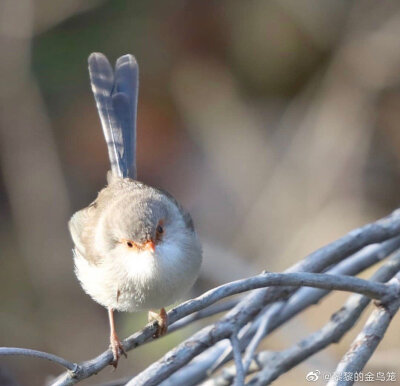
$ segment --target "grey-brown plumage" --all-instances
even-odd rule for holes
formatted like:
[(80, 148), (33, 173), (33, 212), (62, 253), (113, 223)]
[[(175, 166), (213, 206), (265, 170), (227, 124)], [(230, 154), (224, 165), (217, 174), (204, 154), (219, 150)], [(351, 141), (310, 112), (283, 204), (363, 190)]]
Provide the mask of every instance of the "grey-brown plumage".
[(136, 177), (135, 155), (137, 86), (138, 70), (136, 60), (130, 55), (122, 56), (117, 62), (115, 76), (105, 56), (101, 54), (92, 54), (89, 58), (89, 68), (92, 85), (107, 144), (112, 171), (108, 173), (108, 185), (100, 191), (96, 199), (87, 207), (74, 214), (69, 223), (69, 227), (75, 246), (74, 252), (75, 272), (84, 290), (96, 301), (109, 309), (111, 333), (110, 339), (116, 365), (123, 348), (115, 332), (113, 311), (136, 311), (162, 308), (160, 317), (156, 316), (159, 323), (159, 333), (166, 333), (166, 314), (163, 308), (176, 301), (192, 286), (198, 275), (201, 263), (201, 247), (194, 229), (191, 217), (170, 194), (137, 181), (131, 177)]

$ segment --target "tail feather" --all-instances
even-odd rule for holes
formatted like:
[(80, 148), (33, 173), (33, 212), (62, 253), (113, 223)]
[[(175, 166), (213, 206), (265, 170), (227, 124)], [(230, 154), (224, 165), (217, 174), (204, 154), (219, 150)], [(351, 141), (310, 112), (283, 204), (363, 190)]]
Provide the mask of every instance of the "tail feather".
[(139, 84), (138, 69), (138, 65), (135, 59), (132, 55), (124, 55), (119, 58), (116, 63), (115, 74), (115, 85), (113, 99), (113, 105), (119, 120), (123, 134), (124, 150), (124, 156), (125, 166), (128, 172), (128, 176), (132, 178), (136, 178), (136, 131), (137, 109)]
[(121, 160), (123, 173), (124, 177), (136, 178), (135, 155), (135, 143), (136, 141), (135, 134), (132, 129), (134, 126), (132, 115), (130, 113), (130, 101), (126, 94), (118, 92), (112, 96), (112, 101), (114, 110), (121, 124), (121, 130), (123, 146), (123, 155)]
[(98, 53), (92, 53), (89, 57), (89, 70), (91, 83), (105, 138), (107, 144), (112, 174), (116, 176), (136, 178), (136, 119), (138, 88), (138, 68), (137, 63), (133, 56), (129, 55), (125, 55), (117, 60), (116, 67), (115, 77), (111, 66), (105, 55)]

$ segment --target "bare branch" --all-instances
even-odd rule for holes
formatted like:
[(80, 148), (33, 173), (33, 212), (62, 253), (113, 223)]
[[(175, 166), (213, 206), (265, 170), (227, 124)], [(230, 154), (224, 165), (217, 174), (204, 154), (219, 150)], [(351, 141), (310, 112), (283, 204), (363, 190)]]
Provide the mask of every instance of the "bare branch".
[[(381, 244), (368, 246), (347, 259), (343, 261), (329, 270), (328, 273), (332, 274), (353, 275), (357, 274), (386, 257), (399, 248), (400, 237), (396, 237)], [(329, 291), (320, 289), (310, 288), (300, 288), (288, 301), (288, 305), (283, 312), (284, 316), (279, 319), (292, 317), (309, 305), (318, 303)]]
[[(334, 374), (328, 383), (329, 386), (338, 385), (352, 385), (353, 381), (341, 379), (341, 374), (349, 372), (353, 374), (361, 371), (383, 338), (386, 331), (393, 317), (400, 307), (400, 296), (395, 301), (388, 303), (378, 305), (367, 321), (363, 329), (353, 342), (348, 352), (346, 353), (337, 367)], [(394, 285), (400, 286), (400, 273), (390, 281)]]
[(171, 333), (185, 327), (190, 324), (194, 322), (214, 315), (231, 309), (238, 304), (240, 299), (231, 299), (222, 303), (212, 305), (202, 310), (193, 313), (179, 320), (168, 327), (168, 333)]
[[(253, 323), (249, 323), (242, 327), (238, 333), (239, 346), (241, 350), (246, 346), (249, 340), (253, 335), (257, 328), (259, 324), (259, 317), (257, 316)], [(232, 359), (232, 346), (227, 344), (226, 344), (223, 351), (221, 345), (221, 351), (219, 356), (215, 360), (212, 364), (207, 370), (207, 374), (210, 375), (215, 371), (221, 366), (231, 359)]]
[[(344, 334), (351, 328), (369, 303), (369, 299), (364, 296), (356, 295), (352, 295), (343, 307), (331, 317), (331, 319), (323, 328), (307, 337), (291, 348), (282, 352), (275, 366), (270, 366), (270, 362), (264, 362), (265, 369), (262, 375), (255, 378), (252, 384), (262, 384), (271, 382), (284, 372), (333, 342), (339, 341)], [(400, 253), (398, 253), (391, 259), (372, 276), (371, 280), (378, 281), (384, 281), (390, 279), (400, 268)]]
[(0, 356), (25, 356), (34, 357), (47, 360), (56, 363), (61, 366), (73, 372), (74, 373), (79, 370), (79, 365), (75, 363), (70, 362), (56, 355), (36, 350), (24, 348), (6, 347), (0, 347)]
[(260, 323), (258, 328), (255, 334), (249, 344), (246, 350), (244, 361), (243, 369), (246, 375), (254, 356), (255, 352), (258, 346), (269, 330), (272, 318), (277, 317), (279, 313), (286, 304), (283, 302), (276, 302), (262, 315)]
[(163, 386), (174, 386), (180, 383), (189, 386), (196, 385), (200, 382), (209, 374), (208, 370), (212, 368), (214, 363), (216, 362), (227, 349), (230, 345), (228, 340), (222, 340), (211, 347), (199, 355), (187, 365), (178, 371), (160, 384)]
[[(265, 352), (256, 355), (255, 360), (256, 365), (253, 365), (252, 371), (257, 371), (261, 369), (260, 373), (250, 381), (249, 385), (261, 385), (268, 384), (293, 367), (330, 344), (339, 341), (346, 332), (353, 326), (369, 303), (368, 297), (353, 294), (339, 311), (332, 315), (331, 320), (319, 330), (309, 335), (294, 346), (279, 353)], [(397, 253), (371, 277), (371, 280), (378, 281), (387, 281), (400, 270), (400, 253)], [(222, 373), (223, 374), (212, 381), (207, 382), (207, 385), (227, 385), (231, 384), (235, 371), (232, 367)], [(387, 284), (396, 286), (397, 282), (392, 281)]]
[(379, 299), (389, 294), (390, 291), (386, 285), (378, 283), (372, 283), (365, 280), (353, 277), (341, 275), (336, 275), (302, 272), (298, 273), (295, 272), (291, 273), (263, 273), (257, 276), (239, 280), (217, 287), (207, 292), (195, 299), (187, 301), (170, 311), (172, 321), (176, 318), (175, 314), (188, 315), (194, 312), (205, 308), (226, 297), (251, 290), (267, 287), (280, 286), (296, 286), (294, 287), (306, 286), (326, 289), (331, 290), (339, 290), (360, 293), (375, 299)]
[(235, 363), (236, 371), (236, 378), (234, 382), (234, 386), (240, 386), (244, 385), (245, 373), (243, 367), (241, 352), (241, 350), (236, 331), (231, 335), (230, 339)]
[(249, 385), (264, 385), (268, 384), (274, 380), (279, 376), (310, 356), (326, 347), (331, 343), (339, 341), (348, 330), (352, 328), (369, 302), (368, 298), (357, 295), (352, 295), (343, 307), (332, 316), (330, 321), (323, 327), (302, 340), (294, 346), (281, 352), (276, 362), (272, 365), (270, 361), (264, 362), (262, 371), (250, 381)]

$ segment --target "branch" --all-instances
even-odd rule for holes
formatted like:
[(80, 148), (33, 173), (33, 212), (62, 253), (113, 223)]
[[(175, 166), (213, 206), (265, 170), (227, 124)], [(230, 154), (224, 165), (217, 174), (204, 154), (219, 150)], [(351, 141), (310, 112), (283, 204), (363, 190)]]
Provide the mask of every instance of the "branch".
[[(357, 274), (374, 264), (380, 262), (385, 257), (389, 255), (400, 247), (400, 237), (396, 237), (381, 244), (368, 246), (329, 270), (329, 274), (353, 275)], [(280, 319), (287, 320), (294, 316), (311, 304), (317, 304), (329, 291), (320, 289), (310, 288), (300, 288), (288, 301), (288, 305), (283, 312)]]
[(39, 358), (48, 360), (57, 364), (73, 372), (73, 373), (79, 370), (79, 365), (75, 363), (70, 362), (60, 357), (53, 354), (48, 353), (36, 350), (24, 348), (6, 347), (0, 347), (0, 356), (26, 356)]
[[(369, 303), (368, 297), (357, 295), (352, 295), (341, 309), (331, 316), (331, 320), (323, 327), (302, 340), (294, 346), (279, 353), (269, 352), (263, 352), (256, 355), (251, 368), (251, 372), (262, 371), (248, 383), (250, 385), (269, 384), (281, 375), (289, 370), (312, 355), (326, 347), (331, 343), (338, 342), (349, 329), (351, 329)], [(393, 277), (400, 269), (400, 253), (398, 253), (381, 267), (370, 279), (374, 281), (386, 281)], [(235, 369), (231, 367), (228, 370), (224, 371), (222, 375), (209, 382), (210, 386), (223, 385), (230, 385), (235, 373)], [(387, 285), (397, 286), (397, 282), (391, 281)], [(345, 371), (341, 369), (340, 372)]]
[(244, 364), (243, 366), (246, 375), (253, 359), (255, 352), (258, 346), (269, 330), (274, 317), (277, 317), (279, 312), (285, 307), (285, 303), (281, 302), (276, 302), (261, 316), (261, 320), (256, 332), (252, 339), (247, 347), (244, 359)]
[[(242, 351), (248, 344), (251, 338), (256, 331), (260, 323), (260, 318), (261, 317), (257, 316), (253, 323), (249, 323), (240, 329), (238, 333), (239, 346)], [(209, 375), (216, 371), (217, 369), (231, 359), (232, 359), (232, 346), (227, 344), (226, 343), (224, 351), (221, 344), (221, 349), (220, 354), (211, 365), (207, 368), (207, 374)], [(265, 308), (270, 308), (270, 305)], [(214, 354), (217, 355), (217, 352)]]
[(245, 374), (242, 362), (241, 350), (239, 341), (237, 336), (237, 332), (235, 332), (231, 335), (230, 340), (232, 348), (235, 364), (236, 369), (236, 373), (235, 386), (239, 386), (244, 385)]
[(223, 312), (230, 310), (238, 304), (240, 299), (232, 299), (221, 303), (215, 304), (208, 307), (202, 310), (193, 313), (179, 320), (168, 327), (168, 333), (176, 332), (177, 330), (185, 327), (190, 324), (194, 322), (214, 315)]
[[(361, 371), (383, 338), (386, 331), (393, 317), (400, 307), (400, 296), (395, 301), (388, 303), (379, 305), (373, 312), (368, 319), (363, 329), (353, 342), (349, 350), (344, 356), (327, 384), (331, 386), (336, 385), (351, 385), (353, 382), (341, 379), (341, 374), (348, 372), (352, 374)], [(390, 281), (394, 285), (400, 286), (400, 273)]]

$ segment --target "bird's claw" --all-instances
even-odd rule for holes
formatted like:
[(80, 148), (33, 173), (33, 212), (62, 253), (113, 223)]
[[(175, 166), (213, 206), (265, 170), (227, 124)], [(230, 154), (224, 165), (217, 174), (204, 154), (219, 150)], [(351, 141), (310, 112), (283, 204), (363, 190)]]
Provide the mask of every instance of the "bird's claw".
[(113, 360), (111, 363), (115, 370), (117, 368), (119, 359), (122, 355), (126, 358), (127, 358), (127, 353), (126, 353), (122, 344), (117, 335), (110, 337), (110, 347), (112, 351), (113, 355)]
[(157, 326), (157, 329), (153, 336), (153, 338), (158, 338), (166, 334), (168, 329), (168, 321), (167, 314), (164, 308), (161, 308), (160, 313), (152, 312), (154, 311), (149, 311), (148, 318), (149, 322), (155, 322)]

